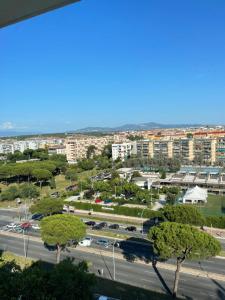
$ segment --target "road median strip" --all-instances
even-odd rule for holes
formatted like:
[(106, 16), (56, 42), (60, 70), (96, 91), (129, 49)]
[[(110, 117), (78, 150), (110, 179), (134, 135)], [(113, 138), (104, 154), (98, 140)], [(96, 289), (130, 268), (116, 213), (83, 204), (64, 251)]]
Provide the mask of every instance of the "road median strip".
[[(187, 274), (195, 276), (200, 277), (208, 278), (225, 282), (225, 275), (195, 269), (186, 267), (182, 267), (181, 272)], [(82, 252), (87, 253), (95, 254), (108, 257), (112, 257), (112, 253), (108, 251), (86, 247), (77, 246), (76, 250), (77, 249)], [(157, 262), (157, 268), (173, 271), (175, 271), (176, 270), (176, 266), (171, 264), (165, 263)], [(17, 233), (1, 231), (0, 235), (5, 236), (9, 236), (21, 239), (23, 239), (23, 235)], [(30, 238), (28, 239), (39, 243), (43, 243), (43, 242), (40, 237), (29, 236), (25, 236)], [(124, 254), (117, 253), (113, 253), (116, 259), (125, 260)], [(135, 263), (145, 265), (148, 263), (147, 262), (139, 260), (135, 260)], [(74, 250), (76, 249), (72, 248), (70, 248)]]

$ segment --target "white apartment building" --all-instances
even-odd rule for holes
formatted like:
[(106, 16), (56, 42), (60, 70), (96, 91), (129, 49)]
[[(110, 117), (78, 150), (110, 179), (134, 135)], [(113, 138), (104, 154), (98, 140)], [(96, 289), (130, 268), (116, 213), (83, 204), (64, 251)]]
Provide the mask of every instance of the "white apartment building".
[(0, 146), (0, 154), (7, 154), (14, 153), (14, 149), (13, 144), (9, 143), (1, 143)]
[(137, 153), (136, 142), (127, 142), (129, 143), (112, 144), (112, 157), (113, 161), (114, 161), (119, 158), (120, 159), (123, 161), (127, 158), (131, 156), (132, 154), (136, 154)]
[(37, 150), (39, 148), (45, 148), (51, 146), (55, 146), (59, 148), (57, 154), (65, 154), (65, 147), (61, 148), (62, 144), (63, 146), (64, 140), (60, 139), (53, 139), (49, 138), (45, 140), (45, 139), (36, 138), (34, 139), (30, 139), (18, 141), (12, 139), (5, 141), (4, 140), (0, 141), (0, 154), (6, 154), (13, 153), (16, 151), (24, 152), (27, 149)]

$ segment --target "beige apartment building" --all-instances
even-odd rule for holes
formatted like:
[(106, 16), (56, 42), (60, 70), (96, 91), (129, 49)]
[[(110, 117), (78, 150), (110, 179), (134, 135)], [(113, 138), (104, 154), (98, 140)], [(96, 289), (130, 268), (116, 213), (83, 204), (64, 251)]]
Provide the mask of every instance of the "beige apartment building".
[(68, 162), (75, 162), (80, 159), (85, 158), (86, 158), (87, 152), (88, 147), (92, 145), (96, 148), (95, 152), (97, 155), (101, 154), (101, 153), (105, 146), (111, 143), (114, 143), (114, 141), (119, 142), (117, 141), (123, 142), (127, 140), (126, 137), (125, 137), (118, 135), (106, 135), (108, 136), (101, 137), (79, 136), (72, 136), (68, 138), (67, 139), (65, 143), (66, 147), (66, 154)]
[(201, 163), (208, 163), (213, 164), (219, 159), (225, 161), (225, 138), (220, 140), (213, 138), (198, 138), (194, 139), (182, 138), (183, 139), (163, 140), (143, 140), (137, 142), (137, 156), (144, 158), (158, 158), (162, 157), (182, 159), (183, 162), (187, 162), (194, 161)]

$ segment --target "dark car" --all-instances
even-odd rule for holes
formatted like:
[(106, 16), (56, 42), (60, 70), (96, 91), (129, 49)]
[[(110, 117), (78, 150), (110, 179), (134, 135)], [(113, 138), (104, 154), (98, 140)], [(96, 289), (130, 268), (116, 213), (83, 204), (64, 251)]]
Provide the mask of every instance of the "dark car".
[(136, 231), (138, 229), (134, 226), (129, 226), (125, 228), (125, 230), (132, 231)]
[(89, 221), (85, 222), (86, 225), (91, 226), (95, 226), (96, 224), (96, 222), (94, 221)]
[(38, 221), (42, 219), (44, 216), (41, 214), (37, 213), (32, 216), (32, 220), (38, 220)]
[(94, 230), (100, 230), (104, 227), (99, 224), (96, 225), (91, 228)]
[(112, 224), (108, 226), (110, 227), (108, 228), (113, 229), (119, 229), (119, 225), (117, 224)]
[(107, 227), (108, 226), (106, 222), (102, 222), (97, 225), (101, 226), (103, 229), (103, 227)]

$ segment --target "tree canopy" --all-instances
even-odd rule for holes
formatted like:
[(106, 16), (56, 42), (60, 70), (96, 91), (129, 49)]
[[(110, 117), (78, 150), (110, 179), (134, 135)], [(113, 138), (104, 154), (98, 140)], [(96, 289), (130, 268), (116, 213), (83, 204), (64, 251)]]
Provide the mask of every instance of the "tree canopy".
[(0, 268), (0, 291), (1, 299), (27, 299), (38, 300), (42, 299), (49, 300), (54, 300), (65, 299), (72, 300), (76, 299), (83, 300), (89, 300), (93, 299), (92, 289), (95, 284), (95, 275), (88, 272), (87, 264), (85, 262), (81, 262), (78, 264), (74, 264), (72, 260), (67, 259), (56, 265), (49, 265), (46, 267), (45, 263), (39, 261), (24, 269), (22, 269), (14, 262), (3, 262)]
[(77, 217), (70, 215), (63, 214), (61, 215), (55, 215), (44, 218), (41, 221), (41, 234), (42, 240), (48, 244), (57, 246), (57, 264), (60, 260), (60, 255), (62, 247), (66, 245), (70, 240), (74, 240), (78, 242), (83, 238), (86, 232), (86, 227), (84, 223)]
[(202, 215), (196, 208), (196, 207), (188, 205), (178, 205), (172, 206), (168, 205), (163, 208), (163, 214), (166, 220), (171, 222), (175, 222), (179, 223), (197, 225), (201, 226), (205, 223), (205, 219)]
[(44, 215), (45, 216), (51, 215), (57, 213), (62, 212), (63, 208), (63, 201), (61, 200), (49, 198), (45, 198), (40, 200), (31, 206), (30, 209), (31, 213), (39, 213)]
[(213, 237), (208, 234), (197, 229), (189, 225), (176, 223), (172, 222), (163, 222), (159, 226), (155, 226), (149, 231), (148, 238), (153, 242), (154, 250), (159, 257), (163, 259), (176, 258), (177, 262), (177, 267), (175, 275), (174, 287), (173, 291), (173, 295), (176, 296), (178, 287), (179, 275), (180, 269), (183, 262), (187, 259), (206, 259), (213, 256), (217, 255), (221, 250), (221, 246), (219, 242)]

